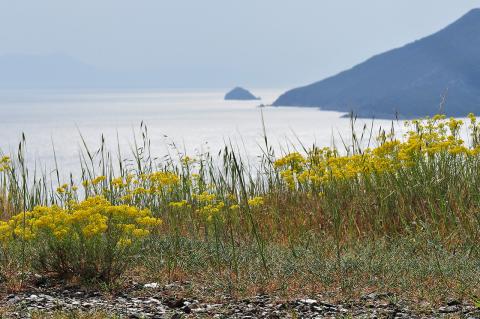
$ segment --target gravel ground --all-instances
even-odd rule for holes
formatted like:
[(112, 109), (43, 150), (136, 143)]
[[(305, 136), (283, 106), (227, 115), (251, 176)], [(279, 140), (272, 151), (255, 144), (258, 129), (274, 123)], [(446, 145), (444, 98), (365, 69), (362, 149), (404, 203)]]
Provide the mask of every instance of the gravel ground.
[(161, 287), (155, 283), (143, 285), (137, 285), (123, 292), (113, 295), (107, 295), (97, 292), (89, 292), (74, 288), (67, 289), (39, 288), (16, 294), (2, 295), (0, 305), (4, 310), (4, 315), (8, 318), (30, 318), (32, 313), (41, 312), (47, 315), (56, 311), (62, 311), (103, 312), (124, 318), (311, 318), (480, 318), (480, 310), (471, 305), (455, 300), (448, 300), (440, 307), (433, 307), (428, 304), (417, 304), (395, 300), (392, 294), (371, 293), (357, 300), (343, 303), (330, 303), (322, 301), (321, 297), (311, 295), (309, 298), (286, 301), (267, 295), (261, 295), (246, 299), (233, 299), (225, 296), (216, 298), (217, 302), (205, 302), (200, 300), (212, 298), (201, 298), (197, 299), (174, 297), (171, 292), (176, 291), (179, 285), (169, 285)]

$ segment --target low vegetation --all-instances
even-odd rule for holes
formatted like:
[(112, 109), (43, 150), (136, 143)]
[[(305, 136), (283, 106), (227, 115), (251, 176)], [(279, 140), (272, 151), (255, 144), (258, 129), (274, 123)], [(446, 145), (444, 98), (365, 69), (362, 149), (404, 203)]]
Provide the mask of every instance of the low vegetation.
[[(225, 147), (217, 157), (206, 154), (190, 157), (185, 154), (159, 159), (151, 157), (146, 129), (142, 126), (143, 140), (141, 145), (135, 145), (131, 161), (118, 156), (115, 162), (104, 144), (94, 153), (86, 146), (82, 152), (81, 176), (63, 181), (57, 168), (50, 174), (30, 170), (25, 163), (25, 141), (20, 142), (18, 153), (0, 157), (0, 273), (7, 291), (26, 285), (26, 274), (34, 272), (90, 284), (106, 284), (113, 288), (123, 278), (158, 282), (185, 280), (210, 292), (220, 291), (238, 295), (267, 292), (288, 296), (313, 292), (331, 292), (344, 298), (375, 290), (391, 291), (403, 297), (435, 300), (449, 296), (466, 298), (476, 303), (480, 292), (480, 126), (472, 114), (466, 123), (439, 115), (432, 118), (405, 122), (407, 133), (399, 138), (392, 132), (381, 131), (375, 138), (369, 134), (367, 141), (352, 132), (352, 144), (340, 149), (311, 147), (279, 156), (275, 155), (266, 138), (262, 155), (253, 166), (231, 147)], [(469, 141), (461, 140), (461, 130), (468, 130)]]

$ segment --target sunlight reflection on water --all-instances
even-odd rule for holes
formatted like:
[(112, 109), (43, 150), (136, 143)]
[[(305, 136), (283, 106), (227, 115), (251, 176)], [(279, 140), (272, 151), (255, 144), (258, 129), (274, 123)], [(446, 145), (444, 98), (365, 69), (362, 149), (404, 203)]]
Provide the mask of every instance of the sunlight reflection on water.
[[(209, 151), (215, 154), (227, 143), (231, 143), (252, 159), (261, 154), (260, 145), (264, 146), (262, 119), (262, 110), (269, 143), (278, 153), (297, 148), (301, 151), (301, 145), (331, 146), (333, 141), (338, 147), (342, 147), (341, 135), (350, 144), (350, 119), (341, 117), (342, 113), (322, 111), (315, 108), (258, 107), (260, 103), (269, 104), (283, 91), (277, 90), (253, 90), (254, 94), (262, 97), (262, 101), (224, 101), (223, 96), (226, 91), (184, 90), (140, 91), (136, 90), (112, 91), (16, 91), (0, 92), (0, 147), (6, 154), (16, 150), (23, 131), (26, 136), (29, 163), (40, 163), (49, 169), (53, 167), (52, 141), (55, 146), (59, 166), (66, 172), (78, 172), (79, 152), (81, 145), (80, 131), (90, 149), (98, 149), (102, 133), (111, 151), (116, 152), (117, 144), (117, 135), (122, 152), (127, 155), (133, 145), (133, 133), (138, 135), (141, 121), (146, 122), (154, 156), (161, 157), (173, 152), (172, 146), (173, 142), (180, 151), (192, 155)], [(392, 120), (375, 120), (373, 130), (375, 135), (379, 127), (390, 129)], [(357, 120), (356, 127), (359, 132), (365, 124), (369, 127), (363, 140), (367, 141), (372, 120)], [(403, 132), (402, 122), (393, 122), (396, 132)]]

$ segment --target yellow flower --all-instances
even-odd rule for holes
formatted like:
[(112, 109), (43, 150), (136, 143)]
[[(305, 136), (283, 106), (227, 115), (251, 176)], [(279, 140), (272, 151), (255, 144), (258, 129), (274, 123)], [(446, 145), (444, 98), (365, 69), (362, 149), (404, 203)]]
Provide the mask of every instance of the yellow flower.
[(55, 230), (53, 233), (56, 238), (58, 239), (62, 239), (66, 237), (68, 233), (68, 230), (66, 229), (58, 229), (60, 230)]
[(10, 166), (10, 163), (11, 161), (9, 156), (4, 156), (0, 158), (0, 172), (6, 171)]
[(139, 237), (144, 237), (150, 234), (149, 230), (143, 229), (139, 229), (137, 228), (132, 231), (133, 236), (134, 236), (138, 238)]
[(124, 231), (124, 232), (129, 233), (130, 233), (136, 228), (134, 224), (125, 224), (121, 225)]
[(13, 233), (11, 228), (7, 222), (1, 221), (0, 222), (0, 241), (5, 242), (7, 242), (11, 240), (12, 239)]
[(248, 205), (251, 207), (258, 207), (263, 205), (264, 204), (264, 200), (263, 197), (255, 197), (253, 198), (248, 200)]
[(195, 159), (188, 157), (190, 156), (185, 156), (181, 159), (181, 163), (185, 166), (188, 166), (194, 163), (195, 163)]
[(183, 201), (174, 202), (170, 202), (169, 205), (171, 207), (178, 208), (187, 207), (189, 206), (187, 201), (185, 200), (181, 200)]
[(219, 202), (217, 203), (210, 203), (198, 209), (197, 211), (201, 214), (206, 217), (207, 221), (212, 221), (213, 217), (218, 215), (222, 210), (225, 206), (225, 202)]
[(133, 190), (133, 195), (140, 195), (148, 193), (148, 192), (145, 188), (141, 187), (139, 187)]
[(4, 156), (0, 158), (0, 163), (3, 164), (10, 163), (11, 160), (9, 156)]
[(139, 225), (148, 226), (157, 226), (162, 224), (162, 220), (160, 219), (149, 216), (146, 216), (138, 218), (137, 217), (136, 221)]
[(56, 206), (37, 206), (31, 211), (12, 216), (8, 222), (0, 222), (0, 240), (4, 241), (11, 238), (18, 237), (28, 240), (33, 240), (37, 238), (50, 238), (50, 240), (62, 240), (68, 238), (73, 241), (82, 238), (87, 241), (97, 238), (105, 238), (105, 236), (117, 236), (125, 238), (132, 236), (136, 238), (144, 237), (150, 234), (150, 229), (161, 224), (161, 219), (153, 217), (148, 209), (140, 209), (126, 205), (113, 205), (102, 196), (88, 198), (81, 202), (70, 201), (67, 209)]
[(128, 194), (126, 195), (125, 195), (121, 197), (120, 198), (121, 201), (126, 202), (130, 202), (132, 199), (132, 194)]
[(106, 177), (104, 176), (99, 176), (97, 177), (90, 182), (94, 185), (96, 185), (104, 181), (105, 179), (106, 181)]
[(291, 153), (282, 158), (277, 160), (273, 163), (276, 168), (280, 168), (289, 167), (291, 170), (296, 171), (301, 171), (306, 161), (304, 157), (300, 154), (295, 152), (296, 153)]
[(173, 173), (169, 172), (154, 172), (149, 175), (147, 179), (154, 184), (155, 184), (159, 187), (177, 185), (180, 180), (179, 176)]
[(216, 195), (214, 194), (210, 194), (206, 192), (204, 192), (200, 194), (194, 194), (193, 197), (200, 202), (206, 203), (207, 202), (211, 202), (215, 200), (216, 199)]
[(229, 209), (233, 211), (239, 210), (240, 208), (240, 206), (236, 204), (232, 205), (231, 205)]
[(129, 246), (132, 245), (132, 240), (128, 238), (121, 238), (118, 242), (118, 244), (119, 246), (124, 248)]
[(120, 177), (121, 178), (116, 178), (111, 181), (111, 185), (116, 188), (122, 188), (127, 185), (123, 183), (123, 179)]

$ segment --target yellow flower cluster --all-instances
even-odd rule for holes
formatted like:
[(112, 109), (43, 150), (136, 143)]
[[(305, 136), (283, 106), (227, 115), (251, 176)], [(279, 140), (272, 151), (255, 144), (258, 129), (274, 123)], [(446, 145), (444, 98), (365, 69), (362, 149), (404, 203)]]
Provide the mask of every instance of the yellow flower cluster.
[(171, 207), (176, 208), (191, 207), (190, 203), (189, 205), (187, 200), (183, 200), (175, 202), (170, 202), (169, 205)]
[(215, 194), (211, 194), (207, 192), (204, 192), (200, 194), (194, 194), (194, 198), (198, 203), (199, 209), (198, 207), (197, 212), (204, 216), (209, 222), (220, 213), (225, 206), (225, 202), (218, 200)]
[[(405, 124), (408, 130), (403, 141), (384, 134), (379, 137), (379, 145), (374, 149), (369, 148), (351, 155), (341, 156), (334, 148), (312, 149), (306, 156), (296, 153), (292, 153), (275, 161), (274, 165), (279, 171), (281, 177), (289, 187), (294, 188), (303, 184), (319, 185), (334, 179), (354, 178), (364, 174), (374, 173), (393, 172), (402, 167), (412, 166), (418, 159), (434, 160), (436, 156), (463, 156), (468, 157), (477, 155), (480, 151), (480, 146), (467, 147), (460, 137), (460, 131), (463, 126), (463, 121), (452, 118), (447, 119), (442, 114), (434, 117), (421, 120), (406, 121)], [(475, 139), (478, 129), (475, 116), (471, 113), (469, 116), (471, 123), (470, 127), (472, 139)]]
[(106, 180), (106, 176), (99, 176), (95, 178), (91, 181), (92, 186), (93, 185), (97, 185), (99, 184), (105, 180)]
[[(173, 187), (179, 184), (180, 178), (178, 175), (172, 172), (164, 171), (161, 171), (148, 174), (141, 174), (137, 176), (130, 174), (124, 177), (113, 178), (110, 182), (111, 187), (114, 189), (118, 198), (125, 202), (129, 202), (133, 200), (134, 196), (157, 195), (163, 195), (167, 192), (172, 191)], [(84, 186), (88, 188), (90, 184), (94, 186), (101, 181), (105, 180), (105, 176), (100, 176), (90, 181), (84, 182)]]
[(10, 165), (10, 157), (6, 156), (4, 156), (0, 158), (0, 172), (2, 172), (8, 169)]
[(200, 194), (194, 194), (193, 196), (198, 202), (203, 203), (207, 203), (215, 201), (216, 197), (216, 195), (215, 194), (211, 194), (207, 192), (204, 192)]
[[(161, 201), (167, 205), (170, 200), (175, 189), (180, 183), (180, 176), (176, 173), (169, 171), (156, 171), (151, 173), (133, 174), (129, 174), (125, 176), (108, 178), (104, 175), (84, 180), (82, 184), (88, 196), (97, 195), (102, 195), (126, 204), (133, 204), (142, 207), (145, 199), (153, 199)], [(56, 190), (61, 194), (68, 193), (67, 189), (63, 185)]]
[(62, 208), (58, 206), (52, 206), (48, 207), (38, 206), (31, 211), (15, 215), (9, 220), (0, 222), (0, 240), (7, 241), (16, 238), (31, 240), (42, 236), (46, 236), (59, 240), (65, 239), (76, 240), (88, 240), (100, 236), (118, 237), (120, 244), (132, 243), (136, 238), (147, 236), (152, 228), (161, 224), (161, 220), (152, 216), (150, 210), (124, 205), (113, 205), (103, 197), (98, 196), (88, 198), (84, 201), (77, 203), (70, 203), (69, 208)]
[(147, 176), (147, 180), (151, 182), (152, 186), (156, 186), (158, 188), (168, 186), (172, 186), (178, 184), (179, 180), (180, 180), (177, 174), (170, 172), (155, 172), (153, 173), (152, 173)]
[(57, 188), (57, 193), (61, 195), (66, 194), (72, 194), (78, 190), (78, 187), (74, 185), (63, 184)]
[(248, 205), (251, 207), (259, 207), (263, 205), (264, 204), (264, 200), (263, 197), (257, 197), (259, 196), (252, 198), (248, 200)]

